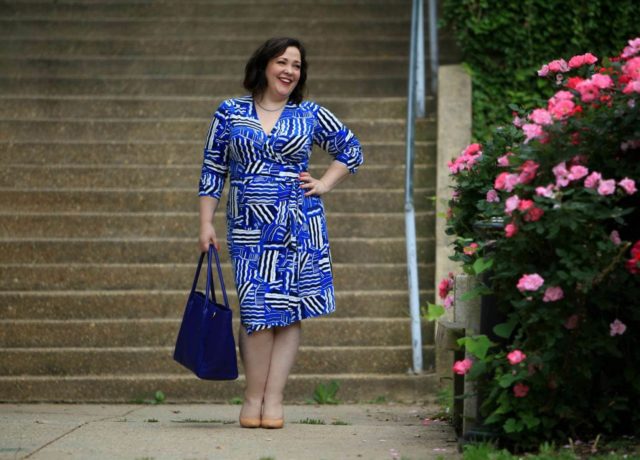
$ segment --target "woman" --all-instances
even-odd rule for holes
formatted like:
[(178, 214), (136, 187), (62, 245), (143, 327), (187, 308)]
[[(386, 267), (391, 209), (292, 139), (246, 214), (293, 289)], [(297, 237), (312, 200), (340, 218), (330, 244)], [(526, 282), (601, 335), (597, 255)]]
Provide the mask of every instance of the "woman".
[[(252, 95), (224, 101), (214, 114), (207, 137), (199, 189), (200, 203), (200, 250), (207, 251), (210, 243), (219, 248), (213, 221), (226, 177), (230, 175), (230, 189), (227, 207), (227, 239), (240, 306), (241, 325), (239, 335), (239, 345), (246, 378), (244, 403), (240, 412), (240, 424), (244, 427), (282, 428), (283, 424), (283, 391), (298, 349), (301, 331), (300, 320), (331, 313), (335, 308), (331, 263), (323, 205), (320, 196), (330, 191), (364, 161), (357, 137), (326, 109), (310, 101), (303, 101), (307, 70), (304, 46), (297, 40), (290, 38), (275, 38), (266, 41), (250, 58), (245, 69), (244, 86)], [(330, 153), (334, 160), (321, 178), (314, 178), (306, 171), (314, 141)]]

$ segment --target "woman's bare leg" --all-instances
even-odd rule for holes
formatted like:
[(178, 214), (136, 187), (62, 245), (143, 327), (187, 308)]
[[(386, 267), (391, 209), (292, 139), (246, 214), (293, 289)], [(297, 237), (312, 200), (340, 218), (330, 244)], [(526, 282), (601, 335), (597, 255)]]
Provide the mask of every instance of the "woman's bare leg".
[(275, 342), (274, 338), (275, 334), (273, 329), (268, 329), (252, 333), (250, 337), (241, 324), (239, 334), (239, 343), (240, 353), (244, 367), (246, 382), (244, 397), (244, 402), (240, 414), (240, 418), (260, 419), (265, 389), (271, 361), (272, 351)]
[(288, 326), (275, 328), (270, 362), (264, 395), (264, 404), (262, 416), (265, 419), (282, 419), (284, 415), (283, 405), (283, 396), (284, 390), (290, 371), (293, 366), (297, 353), (300, 342), (301, 332), (301, 325), (299, 321)]

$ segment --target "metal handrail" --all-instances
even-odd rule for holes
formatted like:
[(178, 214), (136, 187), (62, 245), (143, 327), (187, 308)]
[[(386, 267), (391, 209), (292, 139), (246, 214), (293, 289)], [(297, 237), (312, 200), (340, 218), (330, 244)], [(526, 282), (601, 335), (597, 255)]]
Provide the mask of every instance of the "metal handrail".
[[(423, 369), (421, 322), (415, 218), (415, 210), (413, 198), (414, 186), (413, 182), (415, 131), (416, 111), (418, 117), (424, 117), (426, 113), (426, 100), (424, 50), (424, 15), (423, 0), (412, 0), (411, 30), (407, 106), (405, 184), (405, 223), (408, 281), (413, 357), (413, 372), (420, 373)], [(429, 0), (429, 17), (430, 39), (432, 86), (432, 90), (435, 94), (435, 76), (437, 72), (437, 41), (436, 18), (436, 0)]]

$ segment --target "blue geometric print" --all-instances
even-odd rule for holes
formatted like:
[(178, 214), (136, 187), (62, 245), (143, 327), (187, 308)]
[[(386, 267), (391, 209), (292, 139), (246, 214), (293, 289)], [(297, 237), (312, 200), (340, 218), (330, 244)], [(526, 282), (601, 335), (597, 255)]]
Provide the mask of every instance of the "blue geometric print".
[(269, 135), (263, 131), (251, 96), (225, 100), (214, 113), (207, 135), (198, 195), (220, 198), (226, 178), (230, 175), (230, 189), (227, 207), (227, 238), (240, 306), (241, 321), (248, 333), (276, 326), (284, 326), (306, 318), (329, 314), (335, 310), (335, 301), (330, 250), (322, 198), (315, 196), (305, 197), (298, 178), (300, 172), (307, 171), (313, 143), (320, 146), (354, 173), (363, 162), (362, 149), (356, 136), (328, 110), (314, 102), (288, 103)]

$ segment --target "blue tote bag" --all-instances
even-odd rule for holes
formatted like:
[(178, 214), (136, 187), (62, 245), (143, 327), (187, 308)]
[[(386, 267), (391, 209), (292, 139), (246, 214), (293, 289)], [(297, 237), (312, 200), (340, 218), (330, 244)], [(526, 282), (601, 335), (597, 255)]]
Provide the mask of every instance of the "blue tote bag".
[[(236, 349), (232, 328), (232, 311), (229, 306), (218, 254), (214, 246), (210, 244), (208, 253), (203, 252), (200, 256), (191, 291), (185, 309), (181, 325), (176, 342), (173, 358), (179, 363), (194, 372), (197, 377), (208, 380), (232, 380), (238, 377)], [(215, 256), (220, 285), (224, 301), (224, 305), (217, 303), (212, 273), (212, 259)], [(201, 268), (205, 255), (207, 255), (207, 275), (206, 290), (204, 294), (196, 290)]]

